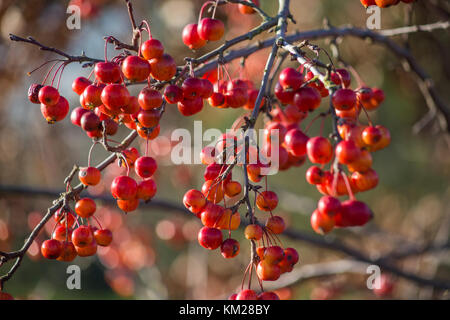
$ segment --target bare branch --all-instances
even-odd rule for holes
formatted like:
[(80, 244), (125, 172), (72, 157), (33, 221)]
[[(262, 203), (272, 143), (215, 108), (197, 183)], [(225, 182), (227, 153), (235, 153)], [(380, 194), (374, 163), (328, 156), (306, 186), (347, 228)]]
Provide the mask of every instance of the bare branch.
[(9, 34), (9, 37), (11, 41), (22, 42), (28, 43), (39, 47), (39, 49), (43, 51), (47, 51), (55, 53), (66, 58), (66, 63), (77, 62), (81, 63), (84, 62), (99, 62), (103, 61), (95, 58), (87, 57), (83, 52), (83, 54), (78, 56), (72, 55), (67, 54), (67, 53), (60, 50), (52, 47), (46, 46), (42, 44), (33, 38), (31, 37), (26, 38), (22, 38), (13, 34)]
[[(371, 259), (367, 257), (359, 251), (344, 244), (334, 237), (323, 237), (300, 231), (291, 229), (287, 229), (284, 233), (285, 236), (291, 239), (308, 243), (318, 247), (342, 253), (354, 259), (365, 263), (378, 265), (382, 269), (419, 284), (426, 286), (430, 285), (434, 286), (435, 283), (429, 279), (424, 279), (416, 275), (404, 272), (400, 269), (389, 264), (387, 262), (429, 253), (445, 251), (450, 249), (450, 243), (436, 244), (431, 244), (419, 247), (415, 246), (409, 246), (399, 251), (394, 251), (383, 256), (377, 259)], [(0, 185), (0, 194), (9, 195), (41, 197), (43, 196), (52, 198), (61, 194), (56, 190), (31, 188), (33, 187), (16, 186)], [(154, 208), (158, 208), (166, 210), (170, 210), (175, 214), (182, 214), (180, 215), (192, 214), (184, 207), (165, 200), (152, 199), (152, 201), (144, 204), (145, 207)], [(110, 196), (96, 196), (92, 195), (91, 198), (108, 203), (115, 204), (116, 200)], [(9, 260), (17, 256), (17, 252), (8, 253), (0, 252), (0, 256), (7, 256)], [(243, 226), (247, 225), (243, 222)]]
[(277, 282), (269, 283), (264, 286), (269, 290), (274, 290), (294, 285), (304, 281), (322, 277), (330, 276), (339, 274), (348, 273), (366, 274), (366, 271), (368, 264), (353, 260), (337, 260), (339, 261), (334, 261), (312, 264), (308, 264), (295, 269), (284, 277), (280, 278)]
[(269, 20), (265, 21), (257, 27), (242, 35), (236, 37), (230, 40), (226, 40), (222, 45), (206, 54), (198, 58), (188, 58), (188, 61), (191, 61), (193, 65), (198, 65), (207, 61), (219, 55), (219, 59), (224, 54), (226, 50), (235, 45), (242, 42), (248, 40), (252, 40), (256, 36), (263, 32), (268, 30), (277, 25), (278, 18), (272, 18)]
[(303, 234), (294, 230), (287, 230), (283, 233), (289, 237), (301, 241), (305, 241), (320, 247), (341, 252), (359, 261), (365, 262), (369, 264), (378, 265), (383, 270), (409, 280), (423, 286), (430, 286), (439, 289), (446, 290), (450, 288), (450, 283), (443, 280), (439, 280), (423, 278), (413, 273), (405, 271), (388, 262), (383, 259), (374, 259), (370, 258), (361, 252), (353, 248), (347, 246), (339, 242), (333, 238), (326, 240), (307, 234)]
[(127, 7), (128, 12), (132, 28), (132, 50), (137, 51), (138, 51), (138, 44), (140, 36), (140, 29), (137, 27), (134, 15), (133, 8), (132, 4), (130, 0), (125, 0)]
[(262, 100), (265, 94), (266, 90), (266, 86), (268, 85), (270, 72), (273, 66), (278, 49), (278, 40), (284, 38), (286, 32), (287, 26), (287, 19), (289, 12), (289, 0), (279, 0), (279, 17), (277, 25), (278, 30), (275, 38), (272, 45), (272, 50), (269, 56), (265, 67), (263, 76), (260, 88), (256, 99), (254, 108), (251, 115), (250, 122), (250, 128), (253, 128), (259, 113)]

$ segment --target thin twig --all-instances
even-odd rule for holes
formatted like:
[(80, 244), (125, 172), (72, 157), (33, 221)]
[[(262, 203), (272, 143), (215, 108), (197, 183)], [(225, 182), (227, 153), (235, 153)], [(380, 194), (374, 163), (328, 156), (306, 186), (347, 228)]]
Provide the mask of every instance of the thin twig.
[(39, 47), (39, 49), (43, 51), (47, 51), (55, 53), (66, 58), (66, 63), (77, 62), (81, 63), (86, 62), (99, 62), (104, 61), (99, 59), (89, 57), (84, 54), (76, 56), (77, 55), (71, 55), (58, 49), (44, 45), (33, 38), (32, 37), (24, 38), (18, 36), (13, 34), (9, 34), (9, 37), (11, 41), (22, 42), (28, 43)]

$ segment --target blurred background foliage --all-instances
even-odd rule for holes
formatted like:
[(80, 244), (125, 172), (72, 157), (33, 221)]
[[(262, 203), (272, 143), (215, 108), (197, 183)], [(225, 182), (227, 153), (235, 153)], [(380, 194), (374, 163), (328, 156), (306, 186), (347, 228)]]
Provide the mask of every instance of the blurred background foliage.
[[(127, 298), (146, 299), (225, 298), (238, 287), (249, 256), (248, 244), (243, 241), (239, 257), (229, 260), (223, 259), (218, 251), (208, 252), (197, 244), (196, 235), (199, 225), (195, 218), (182, 213), (145, 207), (126, 216), (106, 204), (102, 206), (100, 220), (115, 230), (113, 246), (90, 258), (78, 258), (73, 262), (82, 268), (82, 290), (67, 290), (66, 285), (66, 263), (40, 259), (38, 243), (33, 245), (22, 266), (5, 288), (17, 298), (32, 299), (114, 299)], [(80, 54), (83, 50), (88, 56), (103, 57), (104, 36), (111, 35), (128, 42), (131, 28), (124, 1), (84, 0), (81, 30), (68, 30), (66, 26), (68, 1), (48, 1), (2, 0), (0, 4), (0, 98), (0, 182), (4, 185), (22, 185), (40, 188), (62, 189), (64, 179), (74, 164), (85, 165), (91, 140), (67, 119), (54, 125), (48, 125), (41, 116), (39, 107), (28, 102), (26, 93), (29, 85), (42, 79), (45, 72), (39, 71), (27, 77), (27, 72), (53, 56), (29, 45), (9, 42), (8, 33), (32, 37), (47, 45), (56, 47), (72, 54)], [(344, 38), (340, 46), (343, 59), (352, 64), (369, 86), (378, 86), (384, 89), (387, 99), (380, 109), (371, 115), (374, 122), (388, 126), (393, 139), (390, 147), (374, 155), (374, 167), (381, 178), (378, 188), (357, 197), (368, 203), (375, 213), (375, 220), (364, 228), (335, 231), (330, 235), (374, 257), (411, 244), (420, 245), (439, 240), (447, 241), (450, 222), (450, 141), (448, 136), (437, 131), (433, 123), (417, 135), (412, 132), (413, 125), (427, 113), (427, 107), (411, 75), (404, 72), (398, 59), (382, 47), (361, 40)], [(243, 111), (205, 107), (194, 119), (180, 116), (175, 106), (169, 106), (161, 124), (161, 138), (150, 145), (151, 154), (158, 157), (158, 198), (180, 203), (186, 189), (201, 187), (204, 166), (173, 166), (168, 156), (171, 131), (176, 128), (193, 129), (193, 120), (202, 120), (203, 128), (227, 129)], [(162, 41), (167, 51), (182, 65), (184, 56), (200, 55), (218, 45), (214, 42), (194, 54), (181, 42), (181, 30), (187, 24), (196, 20), (202, 0), (155, 0), (151, 1), (133, 1), (137, 19), (149, 19), (153, 36)], [(281, 198), (278, 214), (286, 218), (290, 227), (312, 234), (309, 218), (320, 196), (314, 187), (307, 184), (304, 178), (307, 165), (269, 178), (269, 185)], [(50, 204), (50, 199), (0, 194), (0, 251), (18, 249), (24, 238)], [(324, 0), (320, 1), (292, 0), (292, 12), (298, 23), (289, 27), (289, 31), (321, 28), (325, 16), (334, 27), (349, 24), (364, 28), (367, 15), (358, 0)], [(331, 298), (338, 299), (371, 299), (376, 297), (365, 285), (367, 275), (350, 273), (299, 282), (278, 291), (283, 299)], [(432, 77), (444, 101), (450, 101), (449, 81), (450, 69), (448, 31), (412, 34), (408, 41), (411, 51)], [(431, 277), (450, 278), (449, 251), (404, 259), (397, 265), (412, 272)], [(258, 24), (259, 16), (241, 16), (233, 5), (219, 7), (218, 14), (227, 24), (227, 40)], [(339, 253), (283, 238), (283, 245), (295, 247), (300, 253), (301, 265), (338, 260), (346, 257)], [(418, 287), (410, 282), (394, 278), (395, 287), (391, 297), (403, 299), (414, 298), (443, 298), (431, 290)], [(414, 4), (412, 18), (413, 24), (425, 24), (449, 18), (443, 13), (432, 8), (433, 1), (424, 1)], [(73, 108), (78, 106), (78, 97), (71, 90), (71, 82), (78, 76), (87, 76), (90, 71), (72, 63), (65, 69), (60, 88)], [(404, 26), (409, 12), (405, 4), (382, 11), (382, 29)], [(246, 72), (255, 82), (260, 79), (268, 50), (263, 50), (246, 60)], [(113, 164), (104, 175), (105, 185), (90, 190), (92, 194), (108, 193), (108, 181), (121, 170)], [(260, 0), (263, 8), (272, 16), (277, 12), (277, 1)], [(97, 163), (107, 155), (101, 147), (95, 147), (92, 162)], [(42, 242), (53, 228), (52, 221), (39, 237)], [(229, 68), (235, 77), (238, 73), (238, 61)], [(123, 127), (115, 139), (123, 138), (127, 132)], [(327, 49), (328, 41), (312, 41)], [(319, 132), (317, 122), (311, 132)], [(237, 238), (242, 239), (241, 232), (234, 232)]]

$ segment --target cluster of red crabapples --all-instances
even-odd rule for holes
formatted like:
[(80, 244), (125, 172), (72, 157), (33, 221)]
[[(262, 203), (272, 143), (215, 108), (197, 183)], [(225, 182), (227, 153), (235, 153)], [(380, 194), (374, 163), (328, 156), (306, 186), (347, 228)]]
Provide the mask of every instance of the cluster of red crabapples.
[[(208, 72), (201, 79), (194, 76), (189, 76), (182, 82), (181, 87), (176, 84), (171, 84), (166, 87), (164, 93), (164, 97), (167, 102), (171, 104), (176, 104), (180, 113), (184, 116), (191, 116), (200, 112), (203, 108), (204, 104), (204, 100), (207, 100), (210, 106), (217, 108), (243, 108), (249, 110), (253, 110), (258, 92), (251, 80), (237, 79), (232, 80), (230, 76), (228, 81), (219, 79), (219, 71), (215, 72)], [(222, 70), (227, 70), (224, 65)]]
[[(237, 229), (240, 223), (240, 216), (238, 211), (239, 203), (243, 201), (238, 199), (242, 192), (242, 186), (238, 181), (232, 180), (232, 172), (227, 164), (220, 163), (218, 155), (222, 154), (229, 148), (235, 149), (235, 158), (237, 154), (239, 138), (228, 132), (222, 136), (214, 147), (210, 146), (204, 148), (200, 155), (202, 163), (207, 166), (204, 173), (205, 182), (200, 190), (192, 189), (186, 192), (183, 202), (187, 209), (199, 218), (204, 226), (200, 230), (198, 234), (198, 241), (204, 248), (212, 250), (220, 248), (221, 253), (224, 258), (232, 258), (238, 255), (240, 248), (239, 242), (231, 237), (231, 231)], [(257, 223), (256, 219), (252, 219), (252, 223), (245, 228), (245, 237), (249, 240), (257, 242), (261, 245), (256, 249), (258, 260), (256, 271), (259, 281), (276, 281), (282, 273), (290, 272), (299, 259), (297, 251), (292, 248), (284, 249), (277, 245), (277, 235), (282, 233), (285, 229), (285, 223), (282, 217), (271, 214), (278, 204), (278, 196), (274, 191), (266, 190), (261, 192), (255, 187), (255, 204), (259, 210), (270, 214), (264, 226)], [(250, 182), (260, 182), (263, 177), (261, 163), (247, 163), (247, 172)], [(257, 296), (250, 296), (247, 291), (243, 289), (243, 293), (234, 295), (229, 298), (246, 299), (274, 299), (278, 298), (273, 292), (264, 292)], [(222, 230), (228, 230), (228, 238), (224, 240)], [(253, 269), (253, 261), (248, 267)], [(234, 205), (227, 207), (227, 202)], [(223, 206), (218, 203), (223, 202)]]
[[(97, 245), (104, 246), (108, 246), (112, 240), (112, 234), (110, 230), (101, 228), (100, 222), (94, 216), (96, 209), (96, 203), (91, 199), (86, 197), (77, 201), (75, 205), (75, 214), (68, 210), (64, 209), (60, 209), (56, 212), (54, 217), (56, 222), (52, 235), (52, 239), (44, 241), (41, 247), (41, 252), (43, 256), (49, 259), (56, 259), (62, 261), (72, 261), (77, 256), (85, 257), (94, 255), (97, 251)], [(123, 151), (123, 160), (128, 168), (134, 168), (135, 172), (143, 180), (138, 183), (132, 178), (124, 175), (116, 177), (111, 184), (111, 193), (117, 200), (117, 206), (125, 212), (135, 211), (139, 204), (139, 200), (147, 201), (154, 197), (157, 190), (156, 183), (151, 178), (158, 167), (153, 157), (141, 156), (136, 148), (129, 148)], [(79, 169), (79, 178), (82, 184), (86, 186), (95, 186), (101, 181), (101, 171), (95, 167), (88, 166)], [(82, 225), (82, 218), (86, 219), (93, 218), (98, 224), (100, 229), (90, 225)]]
[[(224, 258), (232, 258), (238, 255), (240, 249), (240, 245), (238, 241), (231, 238), (231, 231), (235, 230), (239, 227), (241, 220), (239, 212), (233, 212), (232, 208), (227, 208), (218, 203), (225, 201), (225, 197), (235, 198), (241, 193), (242, 188), (239, 182), (231, 180), (231, 173), (227, 174), (225, 181), (220, 181), (221, 175), (226, 169), (226, 165), (212, 163), (207, 166), (204, 176), (205, 180), (201, 191), (193, 189), (186, 192), (183, 199), (183, 203), (195, 216), (199, 218), (204, 226), (198, 233), (198, 240), (201, 246), (207, 249), (214, 250), (219, 248)], [(222, 230), (229, 230), (229, 239), (223, 240)]]
[[(138, 151), (135, 147), (124, 150), (125, 160), (121, 163), (125, 163), (128, 169), (127, 175), (121, 175), (114, 178), (111, 185), (111, 195), (117, 200), (117, 204), (120, 209), (125, 212), (135, 211), (138, 207), (140, 200), (147, 201), (151, 200), (155, 195), (157, 191), (157, 187), (156, 183), (152, 178), (157, 168), (157, 163), (155, 159), (149, 156), (140, 156)], [(129, 176), (129, 168), (134, 168), (136, 175), (142, 179), (139, 183), (133, 178)]]
[[(79, 95), (81, 107), (72, 110), (71, 119), (72, 123), (82, 128), (91, 138), (100, 138), (105, 130), (107, 135), (113, 135), (117, 130), (116, 124), (122, 123), (132, 130), (137, 130), (140, 136), (146, 139), (155, 138), (159, 132), (159, 122), (163, 98), (160, 92), (149, 86), (142, 89), (138, 97), (131, 96), (124, 81), (137, 82), (150, 81), (152, 78), (159, 81), (171, 80), (176, 73), (176, 63), (170, 55), (164, 52), (164, 48), (160, 41), (151, 37), (150, 31), (150, 39), (142, 43), (138, 55), (119, 55), (108, 61), (105, 53), (105, 61), (96, 63), (94, 68), (95, 80), (91, 81), (84, 77), (78, 77), (72, 84), (73, 91)], [(50, 85), (44, 86), (34, 83), (30, 88), (28, 96), (32, 103), (41, 103), (42, 112), (47, 121), (51, 123), (62, 120), (68, 114), (68, 104), (66, 100), (59, 97), (58, 89)], [(59, 67), (55, 74), (54, 79), (60, 69)]]
[[(217, 5), (217, 1), (206, 1), (201, 8), (198, 20), (198, 23), (192, 23), (185, 26), (182, 33), (182, 40), (184, 44), (193, 50), (199, 49), (206, 45), (207, 42), (220, 40), (223, 36), (225, 31), (225, 26), (222, 21), (214, 18)], [(242, 4), (238, 4), (239, 11), (243, 14), (253, 14), (257, 12), (252, 7)], [(203, 13), (208, 5), (213, 5), (213, 11), (212, 18), (202, 18)], [(259, 7), (259, 0), (248, 0), (258, 7)]]
[[(377, 109), (384, 100), (384, 94), (382, 90), (375, 88), (370, 88), (362, 85), (355, 90), (350, 89), (351, 77), (346, 69), (336, 69), (330, 76), (330, 85), (338, 86), (331, 97), (331, 103), (338, 118), (339, 141), (334, 147), (329, 139), (323, 136), (309, 137), (299, 128), (298, 122), (305, 118), (308, 112), (312, 111), (319, 107), (322, 98), (328, 96), (329, 92), (323, 83), (309, 71), (306, 75), (292, 68), (286, 68), (280, 72), (279, 81), (275, 87), (275, 94), (280, 102), (287, 105), (283, 110), (279, 108), (272, 110), (273, 118), (266, 126), (266, 136), (270, 137), (272, 129), (278, 130), (280, 142), (280, 169), (290, 164), (289, 156), (297, 158), (298, 163), (302, 163), (302, 157), (306, 156), (314, 165), (309, 168), (306, 173), (307, 182), (317, 187), (318, 191), (324, 195), (319, 201), (317, 210), (312, 214), (311, 223), (314, 230), (319, 233), (326, 233), (337, 227), (362, 226), (371, 219), (372, 213), (365, 203), (354, 200), (354, 194), (372, 189), (378, 185), (378, 175), (372, 168), (372, 158), (371, 153), (384, 148), (390, 143), (390, 133), (386, 128), (380, 125), (373, 126), (370, 120), (368, 126), (359, 123), (359, 115), (362, 110), (365, 112)], [(351, 199), (341, 203), (337, 196), (349, 195)], [(351, 175), (349, 176), (342, 170), (341, 166), (346, 166)], [(330, 163), (330, 169), (325, 171), (325, 166)], [(335, 165), (331, 164), (335, 159)]]
[[(157, 137), (159, 133), (159, 122), (163, 102), (163, 98), (160, 92), (148, 86), (142, 89), (137, 97), (130, 95), (124, 80), (131, 82), (148, 81), (152, 78), (159, 81), (166, 81), (172, 79), (176, 72), (176, 65), (172, 57), (164, 52), (164, 48), (160, 41), (151, 37), (149, 30), (150, 39), (142, 43), (138, 55), (118, 56), (108, 61), (105, 54), (105, 61), (96, 63), (94, 68), (95, 80), (83, 77), (76, 78), (72, 85), (72, 90), (79, 95), (81, 107), (73, 108), (70, 118), (73, 124), (82, 128), (88, 136), (96, 140), (94, 145), (102, 138), (109, 141), (104, 135), (108, 136), (113, 135), (117, 132), (119, 124), (125, 124), (129, 129), (137, 131), (140, 136), (148, 141)], [(127, 213), (136, 210), (139, 204), (139, 200), (147, 201), (154, 197), (157, 191), (156, 184), (151, 178), (157, 169), (157, 163), (152, 157), (140, 155), (136, 148), (129, 148), (119, 152), (119, 165), (127, 166), (127, 175), (119, 176), (114, 179), (111, 185), (111, 193), (117, 200), (118, 207)], [(79, 227), (72, 233), (70, 229), (73, 225), (66, 225), (67, 240), (71, 234), (83, 233), (86, 239), (94, 239), (91, 243), (86, 244), (73, 241), (73, 247), (59, 235), (64, 230), (58, 225), (58, 239), (54, 238), (45, 242), (42, 247), (42, 253), (47, 258), (71, 261), (77, 254), (81, 256), (91, 255), (95, 253), (94, 230), (90, 234), (84, 226)], [(47, 121), (51, 123), (64, 119), (69, 110), (69, 105), (66, 99), (60, 95), (58, 89), (53, 87), (53, 81), (51, 85), (32, 84), (28, 93), (29, 100), (34, 103), (40, 103), (42, 113)], [(101, 181), (101, 171), (90, 164), (90, 155), (87, 167), (79, 169), (79, 179), (86, 186), (95, 186)], [(129, 175), (132, 168), (138, 176), (142, 179), (139, 183)], [(72, 214), (64, 213), (67, 217), (75, 222)], [(62, 64), (55, 73), (54, 80), (61, 69)], [(58, 251), (65, 256), (60, 258)], [(105, 243), (98, 239), (98, 244)]]
[(53, 123), (60, 120), (64, 119), (67, 115), (69, 111), (69, 104), (66, 98), (60, 95), (58, 90), (52, 86), (45, 86), (38, 84), (32, 84), (28, 91), (28, 97), (31, 102), (37, 104), (41, 104), (41, 113), (48, 123)]
[[(184, 116), (191, 116), (200, 112), (203, 108), (205, 98), (212, 107), (223, 108), (238, 108), (253, 109), (258, 92), (251, 81), (238, 79), (227, 81), (218, 81), (214, 79), (217, 74), (209, 73), (202, 78), (198, 78), (194, 76), (188, 76), (181, 85), (181, 87), (176, 84), (171, 84), (166, 87), (164, 93), (164, 97), (167, 102), (172, 104), (176, 104), (180, 113)], [(214, 85), (208, 77), (216, 81)]]
[[(389, 131), (381, 125), (364, 125), (359, 122), (359, 113), (376, 109), (384, 99), (382, 90), (361, 85), (356, 89), (350, 89), (351, 77), (347, 69), (336, 69), (331, 72), (328, 80), (323, 82), (311, 72), (306, 72), (302, 69), (286, 68), (281, 71), (273, 92), (280, 105), (270, 111), (270, 119), (265, 126), (265, 138), (261, 147), (269, 157), (274, 137), (278, 138), (279, 170), (302, 165), (308, 158), (314, 165), (307, 170), (306, 180), (324, 194), (311, 217), (311, 225), (316, 232), (327, 233), (335, 227), (362, 226), (370, 220), (372, 213), (365, 203), (355, 200), (354, 194), (372, 189), (378, 184), (378, 175), (372, 168), (372, 152), (382, 149), (390, 143)], [(165, 102), (177, 105), (180, 113), (185, 116), (191, 116), (201, 111), (206, 99), (212, 107), (254, 109), (259, 91), (250, 80), (243, 78), (231, 79), (225, 66), (219, 66), (216, 79), (196, 78), (189, 63), (178, 77), (174, 59), (165, 52), (162, 43), (151, 37), (150, 29), (146, 23), (149, 39), (141, 44), (137, 55), (121, 54), (108, 61), (105, 47), (105, 61), (94, 63), (95, 80), (79, 76), (72, 84), (73, 91), (79, 95), (80, 107), (73, 109), (70, 117), (73, 124), (80, 127), (97, 143), (101, 138), (103, 144), (114, 141), (106, 138), (116, 133), (121, 123), (147, 141), (156, 138), (160, 130), (159, 123)], [(204, 175), (205, 182), (200, 190), (190, 189), (183, 198), (184, 205), (201, 220), (203, 226), (197, 235), (200, 245), (211, 250), (219, 249), (226, 259), (239, 255), (240, 243), (231, 237), (231, 232), (239, 227), (241, 218), (237, 208), (244, 202), (237, 200), (242, 192), (242, 184), (232, 179), (232, 168), (216, 159), (228, 148), (231, 139), (234, 154), (238, 153), (237, 140), (242, 151), (242, 138), (226, 133), (213, 150), (207, 149), (202, 150), (201, 158), (206, 167)], [(260, 191), (261, 186), (249, 185), (249, 190), (255, 192), (255, 205), (259, 210), (270, 214), (264, 225), (259, 224), (253, 214), (244, 234), (247, 239), (258, 244), (255, 260), (251, 262), (244, 276), (254, 267), (259, 281), (276, 281), (284, 272), (290, 272), (299, 259), (297, 250), (278, 246), (277, 236), (285, 230), (284, 219), (271, 213), (278, 205), (278, 194), (269, 190)], [(82, 224), (82, 218), (89, 219), (95, 213), (95, 202), (87, 197), (77, 202), (75, 208), (76, 215), (64, 209), (57, 214), (57, 224), (51, 240), (44, 241), (41, 250), (46, 258), (70, 261), (77, 256), (95, 255), (97, 245), (108, 245), (105, 234), (95, 235), (105, 230)], [(118, 152), (119, 165), (128, 167), (127, 174), (115, 177), (111, 185), (111, 192), (119, 208), (126, 212), (137, 210), (140, 200), (148, 201), (156, 194), (156, 185), (152, 177), (157, 167), (155, 160), (147, 155), (141, 156), (135, 147)], [(182, 40), (190, 49), (199, 49), (209, 41), (221, 40), (225, 32), (224, 23), (214, 18), (217, 2), (208, 0), (201, 9), (198, 24), (188, 24), (183, 31)], [(50, 85), (33, 84), (29, 90), (29, 99), (34, 103), (40, 103), (43, 116), (50, 123), (62, 120), (68, 114), (69, 104), (53, 85), (56, 75), (66, 67), (62, 63), (57, 69)], [(332, 140), (322, 136), (310, 137), (306, 135), (309, 127), (302, 131), (299, 123), (320, 106), (323, 99), (331, 94), (332, 111), (319, 116), (334, 115), (339, 118), (336, 146), (332, 144)], [(255, 150), (245, 150), (246, 174), (251, 183), (259, 183), (263, 178), (263, 164), (258, 157), (256, 163), (248, 163), (247, 158), (251, 152), (259, 152)], [(86, 186), (96, 186), (101, 180), (100, 170), (90, 165), (90, 155), (88, 166), (80, 169), (78, 178)], [(231, 296), (230, 299), (277, 299), (276, 294), (267, 291), (258, 295), (250, 288)], [(136, 98), (129, 93), (126, 85), (133, 82), (148, 82)], [(162, 96), (157, 86), (150, 86), (152, 78), (159, 85), (173, 79), (166, 87)], [(209, 5), (213, 5), (212, 18), (202, 18), (203, 11)], [(240, 4), (239, 8), (242, 14), (253, 14), (254, 8)], [(375, 4), (384, 7), (399, 1), (376, 1)], [(141, 179), (139, 183), (129, 175), (132, 168)], [(226, 82), (220, 78), (224, 69), (229, 78)], [(342, 202), (337, 197), (347, 195), (351, 198)], [(228, 231), (228, 238), (224, 240), (222, 230)], [(351, 172), (350, 176), (343, 171), (344, 166)], [(189, 68), (190, 75), (185, 77), (184, 72)]]
[[(209, 41), (217, 41), (221, 39), (224, 35), (225, 29), (224, 23), (220, 20), (214, 18), (217, 2), (213, 1), (206, 1), (203, 5), (200, 11), (198, 23), (194, 23), (186, 25), (183, 30), (182, 35), (182, 40), (184, 44), (193, 50), (198, 49), (202, 47)], [(203, 11), (210, 4), (214, 5), (214, 10), (212, 18), (202, 18)]]
[(402, 2), (405, 3), (411, 3), (415, 1), (416, 0), (360, 0), (360, 1), (364, 7), (365, 6), (366, 8), (370, 6), (377, 6), (381, 8), (385, 8), (389, 7), (393, 5), (396, 5)]
[[(96, 204), (91, 198), (80, 198), (75, 205), (75, 213), (70, 209), (62, 207), (55, 212), (54, 219), (56, 222), (50, 239), (43, 242), (41, 246), (41, 252), (44, 257), (48, 259), (55, 259), (68, 262), (74, 260), (77, 256), (86, 257), (94, 255), (97, 251), (97, 246), (109, 246), (112, 240), (112, 232), (108, 229), (102, 228), (99, 221), (95, 218)], [(96, 221), (100, 228), (96, 227), (88, 223), (90, 218)], [(82, 219), (86, 219), (87, 223), (85, 226)]]
[[(203, 106), (200, 99), (192, 100), (199, 95), (204, 98), (207, 98), (210, 105), (217, 108), (239, 108), (243, 107), (250, 110), (253, 109), (258, 94), (258, 90), (254, 88), (254, 84), (251, 81), (238, 79), (233, 81), (229, 76), (229, 81), (217, 81), (214, 88), (209, 80), (205, 79), (187, 78), (183, 84), (183, 92), (187, 91), (184, 87), (198, 86), (197, 94), (191, 95), (188, 91), (188, 95), (183, 94), (185, 102), (182, 103), (176, 100), (167, 102), (173, 103), (178, 102), (178, 109), (184, 115), (191, 115), (200, 111)], [(199, 20), (197, 24), (189, 24), (183, 29), (182, 38), (185, 45), (194, 50), (203, 47), (207, 41), (216, 41), (222, 38), (225, 30), (223, 22), (217, 19), (211, 18), (201, 18), (203, 12), (206, 7), (211, 4), (215, 5), (218, 3), (211, 1), (206, 1), (201, 10)], [(239, 4), (239, 9), (244, 14), (251, 14), (255, 12), (251, 7)], [(203, 86), (205, 87), (202, 92), (200, 80), (204, 82)], [(192, 110), (187, 110), (186, 104)], [(255, 4), (260, 5), (256, 0)], [(190, 106), (194, 105), (198, 107)]]

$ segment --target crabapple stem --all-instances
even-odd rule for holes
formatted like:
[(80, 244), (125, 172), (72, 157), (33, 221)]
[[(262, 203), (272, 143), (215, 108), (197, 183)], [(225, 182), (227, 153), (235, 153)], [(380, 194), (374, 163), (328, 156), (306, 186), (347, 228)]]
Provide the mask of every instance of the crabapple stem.
[(123, 153), (124, 152), (121, 152), (119, 153), (121, 158), (122, 158), (122, 162), (123, 160), (125, 164), (127, 169), (127, 176), (129, 176), (130, 172), (130, 167), (128, 163), (128, 161), (126, 157)]
[(230, 75), (227, 67), (225, 67), (227, 66), (223, 64), (222, 66), (221, 64), (222, 70), (224, 70), (227, 76), (229, 81), (232, 81), (232, 77)]
[(336, 196), (336, 190), (338, 178), (340, 170), (338, 167), (337, 171), (336, 169), (333, 176), (332, 188), (332, 192), (333, 196)]
[(215, 0), (215, 1), (212, 14), (212, 18), (214, 19), (215, 15), (218, 5), (219, 0)]
[(104, 52), (104, 59), (106, 63), (108, 61), (107, 56), (107, 45), (109, 41), (112, 37), (113, 36), (109, 36), (105, 39)]
[(64, 60), (60, 59), (53, 59), (49, 60), (43, 63), (37, 67), (27, 73), (28, 76), (31, 76), (31, 74), (40, 69), (49, 63), (54, 62), (61, 62)]
[(66, 236), (66, 241), (68, 241), (68, 234), (69, 234), (68, 230), (69, 230), (68, 224), (67, 211), (66, 213), (65, 220)]
[(364, 86), (365, 86), (365, 82), (364, 82), (359, 74), (353, 66), (349, 65), (346, 64), (346, 66), (350, 71), (356, 79), (359, 87)]
[(373, 126), (373, 124), (369, 115), (366, 109), (359, 99), (358, 100), (358, 104), (359, 104), (361, 108), (364, 112), (367, 118), (368, 122), (370, 126)]
[(216, 2), (212, 1), (208, 1), (206, 2), (202, 5), (202, 6), (200, 10), (198, 21), (198, 23), (199, 25), (202, 18), (203, 12), (206, 7), (211, 4), (213, 4)]
[(241, 284), (241, 290), (243, 290), (244, 285), (246, 277), (250, 267), (251, 267), (252, 263), (251, 261), (246, 268), (244, 274)]
[(53, 86), (54, 82), (55, 79), (61, 69), (62, 67), (63, 69), (64, 63), (61, 63), (60, 67), (59, 65), (55, 72), (53, 76), (51, 81), (51, 85)]
[(352, 190), (351, 187), (350, 183), (349, 183), (347, 175), (343, 172), (341, 172), (341, 174), (343, 178), (346, 185), (347, 190), (349, 194), (349, 196), (351, 200), (355, 200), (355, 198)]
[(147, 32), (148, 32), (149, 38), (150, 40), (153, 39), (151, 32), (151, 29), (148, 22), (145, 20), (143, 20), (142, 23), (145, 24)]
[(57, 86), (57, 90), (59, 90), (60, 84), (64, 70), (67, 64), (65, 61), (63, 64), (63, 66), (59, 75)]
[(251, 289), (251, 284), (253, 272), (254, 264), (253, 259), (250, 263), (249, 277), (248, 282), (248, 289)]
[(58, 61), (54, 63), (46, 74), (42, 82), (43, 86), (45, 84), (49, 76), (54, 68), (59, 62)]
[(90, 167), (91, 161), (91, 157), (93, 149), (98, 142), (99, 141), (94, 141), (89, 150), (88, 155), (88, 167)]
[(103, 228), (100, 222), (95, 216), (94, 214), (93, 216), (92, 216), (98, 225), (99, 225), (100, 229), (104, 229)]
[[(329, 114), (327, 113), (321, 113), (319, 114), (311, 120), (305, 129), (304, 132), (307, 133), (315, 121), (319, 119), (319, 118), (323, 118), (323, 119)], [(322, 136), (322, 131), (323, 123), (321, 126), (321, 131), (320, 135)]]

